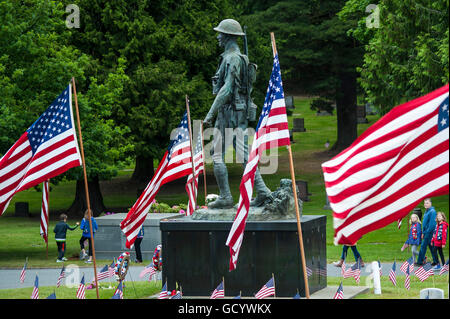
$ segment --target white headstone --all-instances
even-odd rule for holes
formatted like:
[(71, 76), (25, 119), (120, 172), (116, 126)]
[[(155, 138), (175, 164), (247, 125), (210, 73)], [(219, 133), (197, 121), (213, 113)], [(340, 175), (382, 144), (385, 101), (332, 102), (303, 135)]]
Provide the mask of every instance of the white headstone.
[(436, 288), (425, 288), (420, 291), (420, 299), (444, 299), (444, 292), (442, 289)]

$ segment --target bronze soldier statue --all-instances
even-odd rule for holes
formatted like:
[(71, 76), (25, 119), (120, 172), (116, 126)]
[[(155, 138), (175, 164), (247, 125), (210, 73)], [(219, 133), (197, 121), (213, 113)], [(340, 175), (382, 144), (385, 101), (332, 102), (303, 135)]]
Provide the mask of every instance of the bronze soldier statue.
[[(213, 91), (216, 97), (208, 113), (203, 122), (205, 127), (212, 126), (213, 118), (217, 115), (214, 126), (216, 131), (213, 141), (213, 147), (211, 151), (215, 177), (220, 191), (219, 196), (215, 201), (209, 204), (207, 208), (232, 208), (234, 204), (229, 185), (227, 168), (224, 162), (226, 149), (232, 144), (236, 152), (236, 157), (242, 161), (245, 168), (248, 158), (248, 137), (247, 133), (248, 122), (255, 120), (256, 107), (250, 98), (251, 86), (256, 76), (256, 65), (250, 63), (246, 54), (242, 54), (236, 41), (238, 36), (245, 35), (239, 23), (231, 18), (222, 21), (214, 30), (220, 33), (217, 37), (219, 44), (224, 50), (220, 57), (220, 63), (215, 75), (212, 79)], [(268, 200), (272, 198), (271, 192), (265, 184), (258, 169), (255, 176), (254, 188), (258, 196), (251, 202), (251, 206), (261, 206)], [(225, 135), (234, 132), (235, 133), (231, 139)]]

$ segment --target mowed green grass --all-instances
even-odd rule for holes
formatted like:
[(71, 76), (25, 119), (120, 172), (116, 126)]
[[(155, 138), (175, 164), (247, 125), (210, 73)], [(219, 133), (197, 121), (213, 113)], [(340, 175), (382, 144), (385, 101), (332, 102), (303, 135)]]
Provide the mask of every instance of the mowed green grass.
[[(75, 186), (74, 181), (64, 181), (53, 187), (50, 196), (51, 219), (50, 224), (49, 258), (46, 259), (44, 242), (39, 234), (39, 219), (41, 200), (41, 193), (32, 189), (16, 194), (11, 202), (7, 211), (0, 219), (0, 267), (22, 267), (27, 256), (31, 266), (55, 266), (56, 248), (52, 231), (56, 221), (56, 214), (69, 208), (74, 196)], [(326, 198), (321, 164), (331, 157), (324, 154), (326, 140), (332, 145), (336, 140), (336, 113), (332, 116), (317, 116), (309, 107), (311, 97), (296, 97), (294, 114), (289, 117), (290, 128), (294, 117), (304, 117), (306, 132), (295, 132), (292, 147), (296, 179), (308, 181), (308, 189), (311, 194), (309, 201), (303, 203), (303, 214), (327, 215), (327, 261), (331, 262), (340, 259), (342, 246), (333, 244), (333, 223), (331, 210), (323, 210)], [(384, 262), (400, 261), (409, 258), (411, 252), (399, 250), (408, 236), (408, 216), (404, 219), (402, 227), (399, 231), (395, 222), (383, 228), (365, 235), (358, 243), (358, 249), (366, 262), (377, 260)], [(136, 188), (116, 190), (108, 186), (107, 191), (103, 191), (104, 201), (107, 207), (115, 207), (117, 212), (126, 212), (136, 201)], [(187, 195), (184, 188), (185, 179), (181, 179), (163, 186), (157, 196), (158, 201), (174, 205), (187, 202)], [(277, 149), (278, 168), (275, 174), (262, 175), (269, 189), (275, 190), (279, 185), (280, 178), (290, 178), (288, 154), (285, 146)], [(241, 164), (229, 164), (229, 175), (231, 191), (236, 203), (239, 198), (239, 186), (243, 170)], [(78, 242), (81, 233), (78, 229), (67, 233), (67, 251), (66, 256), (76, 263), (79, 250)], [(28, 201), (33, 218), (12, 218), (16, 201)], [(433, 204), (436, 209), (443, 211), (448, 217), (449, 209), (449, 196), (433, 197)], [(212, 164), (207, 164), (207, 179), (208, 193), (218, 193), (212, 170)], [(126, 184), (133, 171), (129, 168), (120, 172), (114, 180)], [(358, 124), (358, 135), (362, 133), (380, 117), (376, 115), (368, 115), (369, 124)], [(199, 186), (198, 205), (204, 204), (203, 177), (200, 177)], [(70, 219), (69, 224), (73, 225), (80, 220)], [(424, 211), (422, 203), (419, 207)], [(350, 252), (348, 257), (353, 258)], [(106, 185), (106, 181), (100, 185)]]

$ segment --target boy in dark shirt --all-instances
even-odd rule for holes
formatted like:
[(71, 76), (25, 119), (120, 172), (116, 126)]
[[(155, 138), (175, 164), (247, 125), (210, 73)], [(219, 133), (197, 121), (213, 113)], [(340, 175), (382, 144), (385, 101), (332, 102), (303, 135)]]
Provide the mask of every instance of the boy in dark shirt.
[(64, 257), (64, 255), (66, 248), (65, 241), (66, 243), (66, 235), (67, 229), (71, 230), (75, 230), (78, 226), (79, 224), (77, 221), (76, 226), (72, 227), (71, 227), (66, 223), (67, 219), (67, 215), (65, 214), (61, 214), (60, 217), (60, 222), (56, 224), (54, 229), (56, 244), (57, 242), (58, 252), (58, 258), (55, 262), (62, 262), (68, 259)]

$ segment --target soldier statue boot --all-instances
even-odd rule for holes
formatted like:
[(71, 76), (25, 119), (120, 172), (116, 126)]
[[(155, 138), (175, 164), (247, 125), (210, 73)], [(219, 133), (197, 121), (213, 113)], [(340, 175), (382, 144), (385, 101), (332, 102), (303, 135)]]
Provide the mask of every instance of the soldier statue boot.
[(224, 163), (214, 163), (214, 173), (219, 189), (219, 197), (212, 203), (208, 204), (208, 208), (210, 209), (225, 208), (229, 208), (233, 207), (233, 199), (230, 190), (228, 179), (228, 173), (226, 167)]

